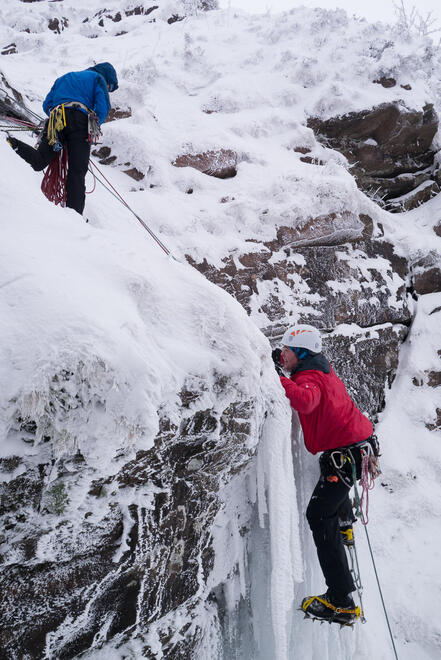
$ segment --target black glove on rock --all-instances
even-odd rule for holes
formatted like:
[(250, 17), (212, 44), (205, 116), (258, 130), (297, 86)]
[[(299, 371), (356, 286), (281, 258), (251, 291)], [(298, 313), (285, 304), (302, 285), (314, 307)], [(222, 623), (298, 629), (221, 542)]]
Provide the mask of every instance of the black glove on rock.
[(283, 376), (284, 374), (282, 366), (280, 360), (282, 350), (278, 348), (272, 351), (272, 357), (276, 370), (279, 375), (279, 376)]

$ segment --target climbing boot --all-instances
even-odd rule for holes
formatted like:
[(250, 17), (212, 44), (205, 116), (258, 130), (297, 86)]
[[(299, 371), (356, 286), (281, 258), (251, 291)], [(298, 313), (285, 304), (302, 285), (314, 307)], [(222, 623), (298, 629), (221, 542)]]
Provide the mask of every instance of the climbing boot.
[(17, 144), (18, 140), (16, 138), (12, 137), (8, 134), (7, 135), (6, 140), (7, 142), (11, 147), (14, 151), (17, 151)]
[(360, 607), (356, 606), (350, 594), (343, 598), (334, 598), (327, 593), (319, 596), (311, 596), (302, 600), (301, 608), (307, 617), (309, 618), (338, 623), (342, 625), (352, 626), (359, 618), (361, 613)]

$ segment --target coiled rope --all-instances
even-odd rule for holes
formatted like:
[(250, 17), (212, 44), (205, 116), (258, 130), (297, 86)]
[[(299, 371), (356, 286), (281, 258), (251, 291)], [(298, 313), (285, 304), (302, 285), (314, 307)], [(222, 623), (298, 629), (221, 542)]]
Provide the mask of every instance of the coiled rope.
[(52, 202), (56, 205), (60, 204), (62, 207), (66, 207), (66, 181), (68, 166), (68, 159), (67, 148), (65, 147), (56, 153), (56, 155), (46, 169), (41, 186), (41, 190), (48, 200)]

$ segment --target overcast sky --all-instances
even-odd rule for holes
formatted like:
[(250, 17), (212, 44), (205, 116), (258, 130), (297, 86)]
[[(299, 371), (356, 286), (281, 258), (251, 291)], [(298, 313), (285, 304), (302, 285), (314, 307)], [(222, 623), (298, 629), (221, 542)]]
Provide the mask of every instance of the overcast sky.
[[(224, 8), (229, 6), (237, 7), (250, 12), (259, 13), (269, 11), (273, 13), (290, 9), (297, 6), (319, 7), (330, 8), (342, 7), (350, 14), (354, 14), (361, 17), (365, 17), (372, 21), (378, 20), (394, 22), (396, 17), (394, 9), (394, 0), (289, 0), (219, 0), (220, 6)], [(424, 18), (431, 10), (438, 21), (435, 27), (441, 28), (441, 5), (440, 0), (403, 0), (409, 13), (414, 5)], [(395, 4), (399, 4), (399, 0), (395, 0)]]

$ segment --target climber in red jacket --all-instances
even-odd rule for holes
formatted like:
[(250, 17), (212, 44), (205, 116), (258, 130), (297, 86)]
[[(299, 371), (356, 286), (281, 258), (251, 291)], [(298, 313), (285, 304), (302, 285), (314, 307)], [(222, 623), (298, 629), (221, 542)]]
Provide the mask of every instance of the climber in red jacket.
[[(378, 448), (371, 423), (354, 404), (341, 380), (337, 377), (328, 361), (322, 353), (322, 341), (318, 329), (308, 325), (298, 325), (288, 329), (282, 338), (283, 349), (273, 350), (273, 358), (287, 396), (293, 409), (298, 412), (306, 447), (313, 454), (323, 452), (320, 457), (320, 478), (312, 494), (306, 513), (317, 550), (318, 557), (328, 588), (327, 594), (306, 598), (302, 601), (302, 608), (308, 615), (341, 623), (353, 623), (360, 615), (360, 608), (355, 606), (351, 594), (355, 588), (349, 568), (344, 546), (352, 544), (352, 524), (354, 520), (349, 494), (353, 482), (351, 462), (355, 465), (357, 478), (360, 478), (362, 456), (364, 452), (377, 456)], [(290, 374), (289, 378), (281, 375), (280, 366)]]

